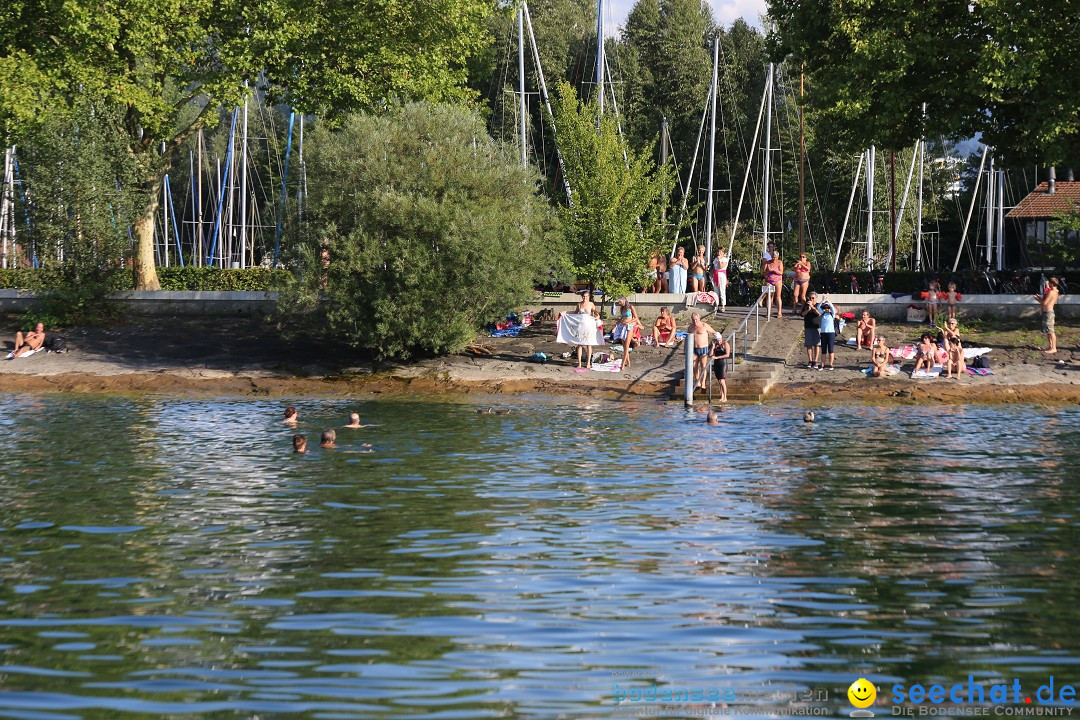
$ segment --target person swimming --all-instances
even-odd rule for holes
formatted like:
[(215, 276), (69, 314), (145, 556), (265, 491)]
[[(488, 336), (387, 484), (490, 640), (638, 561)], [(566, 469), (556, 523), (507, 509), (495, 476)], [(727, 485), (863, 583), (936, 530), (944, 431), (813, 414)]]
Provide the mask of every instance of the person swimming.
[(332, 428), (327, 428), (322, 431), (321, 438), (320, 447), (327, 448), (336, 448), (336, 433)]
[(307, 443), (306, 438), (304, 435), (298, 433), (293, 435), (292, 440), (294, 449), (294, 453), (306, 453), (307, 451), (306, 447)]
[(284, 412), (284, 423), (295, 426), (298, 420), (298, 414), (297, 409), (293, 406), (288, 406)]
[(708, 411), (706, 421), (707, 425), (719, 425), (719, 417), (717, 412), (713, 410)]

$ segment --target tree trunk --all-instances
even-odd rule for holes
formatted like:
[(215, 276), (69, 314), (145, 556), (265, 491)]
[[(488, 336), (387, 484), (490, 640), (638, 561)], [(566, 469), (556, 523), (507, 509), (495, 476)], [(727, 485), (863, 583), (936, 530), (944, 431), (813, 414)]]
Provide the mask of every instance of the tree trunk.
[(136, 290), (160, 290), (161, 286), (156, 270), (154, 251), (154, 221), (159, 202), (159, 198), (162, 181), (159, 177), (150, 182), (148, 202), (142, 213), (135, 223), (134, 229), (135, 233), (134, 272), (134, 286)]

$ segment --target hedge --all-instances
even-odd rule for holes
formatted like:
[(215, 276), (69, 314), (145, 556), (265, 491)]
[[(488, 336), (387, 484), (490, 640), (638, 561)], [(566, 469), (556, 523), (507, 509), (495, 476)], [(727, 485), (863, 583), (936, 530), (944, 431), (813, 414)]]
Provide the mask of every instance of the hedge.
[[(261, 268), (227, 269), (208, 267), (170, 267), (157, 269), (162, 290), (177, 291), (197, 290), (208, 291), (236, 291), (240, 290), (263, 291), (282, 289), (290, 275), (288, 271)], [(52, 290), (62, 285), (62, 274), (54, 269), (0, 269), (0, 289)], [(119, 290), (133, 290), (133, 282), (129, 273), (121, 275)]]

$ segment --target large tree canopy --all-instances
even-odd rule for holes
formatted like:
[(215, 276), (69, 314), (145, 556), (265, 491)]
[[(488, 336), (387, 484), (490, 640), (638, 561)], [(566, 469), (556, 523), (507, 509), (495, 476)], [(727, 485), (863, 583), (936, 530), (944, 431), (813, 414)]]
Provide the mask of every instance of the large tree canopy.
[(770, 0), (769, 14), (774, 26), (772, 39), (775, 56), (805, 63), (809, 107), (819, 134), (829, 134), (845, 149), (854, 152), (872, 143), (895, 149), (906, 146), (922, 135), (969, 135), (978, 133), (1008, 160), (1035, 160), (1049, 165), (1075, 156), (1080, 148), (1080, 59), (1068, 42), (1080, 29), (1080, 2), (1072, 0), (1050, 3), (1033, 0), (937, 0), (930, 2), (899, 0), (844, 2), (840, 0)]
[(261, 85), (274, 97), (302, 110), (330, 116), (352, 109), (381, 107), (394, 96), (443, 100), (463, 97), (466, 61), (483, 43), (483, 26), (494, 0), (429, 0), (421, 4), (402, 0), (362, 0), (350, 3), (319, 0), (70, 0), (60, 3), (37, 0), (11, 0), (0, 11), (0, 119), (8, 133), (18, 134), (45, 113), (62, 112), (81, 94), (125, 108), (120, 125), (132, 154), (144, 156), (146, 208), (137, 222), (136, 285), (144, 289), (158, 288), (153, 256), (153, 219), (161, 176), (167, 167), (169, 155), (221, 105), (236, 103), (249, 86)]

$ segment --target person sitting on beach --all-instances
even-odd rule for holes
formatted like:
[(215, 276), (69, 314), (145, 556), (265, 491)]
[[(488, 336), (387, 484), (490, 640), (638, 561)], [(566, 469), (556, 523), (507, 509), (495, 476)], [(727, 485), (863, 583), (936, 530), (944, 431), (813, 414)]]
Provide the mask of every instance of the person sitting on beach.
[(294, 453), (307, 453), (306, 444), (306, 437), (301, 434), (294, 434), (292, 438)]
[(321, 438), (320, 447), (327, 448), (336, 448), (336, 433), (332, 428), (327, 428), (322, 431)]
[(955, 318), (947, 319), (945, 326), (939, 332), (936, 339), (937, 344), (944, 348), (948, 351), (951, 343), (960, 343), (961, 339), (958, 327), (958, 322)]
[(654, 342), (658, 347), (663, 346), (675, 346), (676, 321), (669, 308), (665, 305), (661, 310), (652, 330), (652, 337)]
[(727, 370), (728, 360), (731, 356), (731, 348), (721, 333), (717, 332), (713, 336), (713, 341), (710, 346), (709, 351), (709, 358), (711, 359), (713, 371), (719, 383), (720, 389), (720, 402), (727, 402), (726, 374)]
[(929, 372), (934, 366), (936, 359), (936, 347), (933, 341), (933, 336), (928, 332), (924, 332), (921, 337), (920, 343), (916, 346), (915, 366), (912, 372), (912, 376), (918, 373), (922, 370)]
[(883, 337), (878, 336), (871, 350), (871, 358), (872, 366), (871, 373), (873, 377), (880, 377), (884, 375), (888, 364), (891, 359), (891, 353)]
[(868, 310), (863, 310), (860, 318), (857, 324), (857, 331), (856, 335), (858, 347), (873, 348), (876, 331), (876, 320), (872, 318)]
[(284, 423), (293, 426), (297, 425), (298, 419), (298, 414), (297, 409), (293, 406), (288, 406), (284, 412)]
[(693, 338), (694, 348), (694, 376), (695, 390), (706, 386), (708, 370), (708, 362), (710, 351), (710, 340), (715, 331), (706, 323), (702, 319), (700, 313), (694, 312), (687, 331), (688, 337), (688, 343)]
[(13, 359), (21, 356), (27, 353), (37, 351), (43, 346), (45, 339), (45, 332), (43, 323), (38, 322), (33, 331), (28, 331), (25, 335), (20, 331), (16, 333), (14, 349), (8, 356), (8, 359)]
[(947, 299), (948, 319), (954, 319), (956, 316), (956, 305), (959, 300), (958, 298), (957, 287), (953, 281), (948, 284)]
[(621, 368), (625, 370), (630, 367), (630, 353), (631, 347), (636, 347), (643, 326), (634, 307), (624, 296), (617, 303), (616, 315), (620, 318), (613, 334), (613, 339), (617, 342), (621, 341), (623, 345), (623, 359)]

